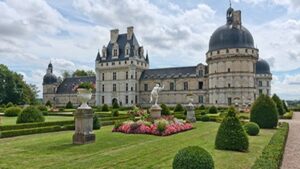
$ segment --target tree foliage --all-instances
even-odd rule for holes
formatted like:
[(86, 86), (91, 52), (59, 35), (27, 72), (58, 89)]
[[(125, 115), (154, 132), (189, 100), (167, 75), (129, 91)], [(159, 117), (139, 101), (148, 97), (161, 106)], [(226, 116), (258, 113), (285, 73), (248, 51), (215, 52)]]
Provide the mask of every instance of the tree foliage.
[(277, 108), (278, 114), (281, 115), (285, 114), (285, 111), (282, 100), (275, 94), (272, 96), (272, 99), (275, 103)]
[(75, 77), (90, 76), (95, 76), (95, 72), (91, 70), (86, 71), (84, 70), (80, 70), (78, 69), (74, 72), (73, 72), (72, 76)]

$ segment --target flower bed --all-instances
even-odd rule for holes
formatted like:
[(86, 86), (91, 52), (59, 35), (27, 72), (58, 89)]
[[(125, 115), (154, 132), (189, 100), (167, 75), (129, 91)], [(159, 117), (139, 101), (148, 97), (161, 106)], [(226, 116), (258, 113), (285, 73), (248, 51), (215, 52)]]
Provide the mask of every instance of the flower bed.
[(148, 118), (147, 120), (143, 120), (141, 119), (137, 121), (136, 122), (132, 120), (123, 122), (116, 123), (113, 132), (120, 132), (128, 134), (148, 134), (162, 136), (166, 136), (170, 135), (189, 130), (193, 129), (193, 128), (192, 124), (188, 123), (183, 120), (174, 118), (173, 116), (164, 116), (161, 118), (156, 120), (152, 120)]

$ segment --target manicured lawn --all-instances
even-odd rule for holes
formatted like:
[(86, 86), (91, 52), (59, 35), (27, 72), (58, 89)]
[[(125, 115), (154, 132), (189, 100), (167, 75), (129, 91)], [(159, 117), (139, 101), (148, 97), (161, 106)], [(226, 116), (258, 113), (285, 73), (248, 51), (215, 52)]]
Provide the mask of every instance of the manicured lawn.
[[(45, 121), (49, 122), (52, 121), (59, 121), (70, 120), (74, 119), (74, 117), (60, 116), (45, 116)], [(16, 121), (17, 117), (10, 117), (0, 116), (1, 120), (1, 125), (11, 125), (16, 124)]]
[(217, 169), (246, 169), (251, 167), (255, 160), (260, 154), (269, 141), (275, 130), (261, 130), (260, 136), (250, 137), (250, 151), (247, 153), (214, 150), (214, 140), (219, 124), (211, 122), (199, 122), (195, 124), (196, 129), (170, 136), (163, 137), (148, 135), (128, 135), (120, 133), (111, 133), (112, 126), (104, 127), (96, 131), (96, 143), (87, 145), (71, 145), (73, 132), (69, 131), (16, 137), (14, 138), (0, 139), (0, 168), (92, 168), (131, 168), (171, 168), (173, 158), (179, 149), (188, 146), (192, 146), (196, 145), (201, 146), (208, 150), (213, 156), (215, 163)]

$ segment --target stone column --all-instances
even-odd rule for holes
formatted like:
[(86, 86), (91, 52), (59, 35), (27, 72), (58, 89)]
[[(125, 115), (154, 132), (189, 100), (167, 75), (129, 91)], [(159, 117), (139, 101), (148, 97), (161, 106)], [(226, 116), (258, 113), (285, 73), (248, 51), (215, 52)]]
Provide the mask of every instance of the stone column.
[(73, 144), (86, 144), (95, 142), (95, 135), (93, 132), (93, 110), (90, 108), (79, 108), (74, 112), (75, 122), (75, 132), (73, 136)]
[(157, 119), (161, 117), (161, 112), (162, 108), (158, 105), (154, 104), (156, 105), (152, 105), (150, 109), (150, 115), (153, 119)]
[(192, 123), (196, 122), (195, 113), (193, 104), (189, 103), (191, 104), (188, 104), (188, 106), (186, 106), (187, 111), (186, 120), (190, 122), (194, 122)]

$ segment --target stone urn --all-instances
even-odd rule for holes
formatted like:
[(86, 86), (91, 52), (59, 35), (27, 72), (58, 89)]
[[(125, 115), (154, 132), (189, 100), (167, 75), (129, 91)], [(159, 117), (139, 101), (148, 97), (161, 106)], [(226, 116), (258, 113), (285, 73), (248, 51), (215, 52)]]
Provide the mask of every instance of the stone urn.
[(77, 96), (81, 104), (79, 108), (80, 109), (91, 109), (91, 107), (87, 104), (90, 99), (91, 101), (92, 95), (92, 91), (89, 89), (82, 88), (78, 88), (77, 91)]

